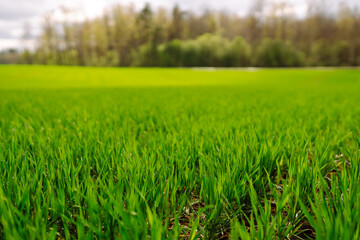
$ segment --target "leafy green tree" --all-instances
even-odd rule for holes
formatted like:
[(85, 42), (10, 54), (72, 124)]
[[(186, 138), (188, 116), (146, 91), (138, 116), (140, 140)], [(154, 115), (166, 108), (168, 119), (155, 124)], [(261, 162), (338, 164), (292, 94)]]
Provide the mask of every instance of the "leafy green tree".
[(282, 41), (278, 39), (267, 39), (269, 38), (263, 40), (256, 50), (255, 57), (255, 65), (261, 67), (296, 67), (304, 65), (304, 54), (298, 51), (292, 47), (291, 43)]
[(250, 45), (246, 43), (244, 39), (240, 37), (235, 37), (231, 42), (226, 56), (225, 65), (228, 67), (245, 67), (250, 66), (251, 62), (251, 47)]
[(37, 48), (32, 52), (25, 51), (21, 60), (25, 63), (106, 66), (197, 66), (233, 67), (255, 66), (270, 67), (323, 66), (351, 66), (360, 65), (360, 13), (345, 4), (341, 4), (336, 15), (329, 13), (320, 0), (310, 2), (308, 14), (303, 18), (296, 18), (290, 10), (292, 6), (288, 3), (275, 3), (269, 7), (270, 11), (264, 11), (264, 0), (255, 0), (247, 15), (242, 17), (223, 11), (214, 11), (206, 10), (201, 14), (190, 11), (183, 11), (177, 4), (170, 14), (163, 7), (153, 11), (148, 3), (139, 11), (133, 6), (116, 5), (106, 10), (102, 16), (94, 19), (88, 19), (82, 22), (73, 22), (66, 17), (74, 10), (61, 8), (66, 20), (58, 22), (51, 13), (45, 15), (41, 27), (41, 33), (36, 43)]
[(211, 66), (220, 67), (224, 66), (224, 60), (226, 53), (226, 51), (229, 46), (229, 40), (223, 38), (217, 35), (209, 34), (204, 34), (196, 39), (195, 42), (197, 47), (198, 55), (198, 61), (199, 66)]
[(152, 36), (153, 18), (153, 13), (149, 4), (147, 3), (140, 13), (138, 15), (136, 20), (137, 40), (139, 45), (142, 45), (150, 41)]
[(334, 66), (338, 64), (337, 53), (334, 51), (336, 50), (334, 46), (322, 40), (319, 40), (312, 45), (310, 56), (310, 62), (312, 66)]
[(183, 66), (184, 62), (183, 61), (184, 46), (184, 42), (179, 40), (173, 40), (169, 42), (160, 46), (159, 49), (159, 65), (168, 67)]
[(172, 18), (169, 30), (169, 38), (170, 40), (175, 39), (183, 39), (184, 37), (184, 13), (183, 13), (178, 5), (176, 5), (173, 9), (172, 14)]

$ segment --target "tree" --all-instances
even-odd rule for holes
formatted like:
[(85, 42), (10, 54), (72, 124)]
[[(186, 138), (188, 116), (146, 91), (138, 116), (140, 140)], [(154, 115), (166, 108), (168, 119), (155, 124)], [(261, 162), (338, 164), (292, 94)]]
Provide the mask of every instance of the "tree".
[(126, 6), (116, 5), (106, 10), (102, 16), (94, 19), (89, 19), (79, 22), (72, 22), (69, 17), (75, 10), (61, 8), (66, 19), (60, 22), (54, 20), (52, 12), (47, 13), (44, 17), (41, 27), (41, 33), (37, 41), (37, 47), (33, 53), (25, 50), (22, 62), (49, 64), (112, 66), (118, 65), (123, 66), (137, 65), (142, 66), (221, 66), (236, 67), (253, 65), (270, 67), (314, 65), (319, 66), (360, 65), (360, 13), (345, 4), (340, 5), (337, 15), (331, 14), (326, 7), (327, 1), (323, 0), (309, 0), (309, 8), (307, 16), (303, 18), (296, 18), (292, 11), (292, 7), (288, 2), (282, 1), (270, 5), (264, 0), (255, 0), (246, 16), (241, 16), (223, 11), (206, 10), (201, 13), (189, 11), (182, 11), (179, 6), (175, 5), (170, 14), (163, 8), (153, 11), (148, 3), (139, 11), (132, 5)]
[(58, 63), (57, 54), (58, 56), (57, 48), (59, 41), (58, 42), (59, 39), (57, 35), (55, 24), (52, 18), (52, 14), (51, 12), (44, 15), (42, 23), (42, 34), (40, 37), (40, 46), (39, 50), (40, 56), (40, 62), (44, 64), (56, 64)]
[(279, 39), (264, 39), (256, 50), (255, 57), (255, 65), (261, 67), (298, 67), (304, 65), (304, 54), (296, 50), (292, 46), (290, 42), (284, 42)]
[(31, 27), (31, 25), (27, 22), (25, 22), (23, 26), (23, 33), (21, 39), (21, 45), (24, 46), (24, 50), (22, 54), (21, 59), (22, 63), (28, 64), (32, 64), (33, 62), (33, 58), (29, 48), (29, 45), (32, 38)]
[(175, 5), (172, 12), (172, 17), (169, 32), (169, 40), (178, 39), (183, 39), (184, 37), (184, 23), (183, 19), (184, 13), (183, 13), (178, 5)]
[(138, 14), (136, 22), (137, 36), (137, 40), (139, 45), (142, 45), (150, 41), (152, 37), (153, 17), (153, 13), (149, 4), (147, 3), (140, 13)]

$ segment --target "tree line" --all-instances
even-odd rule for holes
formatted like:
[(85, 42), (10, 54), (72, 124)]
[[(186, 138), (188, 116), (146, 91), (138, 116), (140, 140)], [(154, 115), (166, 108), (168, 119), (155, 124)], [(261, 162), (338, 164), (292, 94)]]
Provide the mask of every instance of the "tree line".
[[(287, 2), (273, 4), (264, 11), (262, 1), (255, 1), (254, 5), (244, 17), (223, 11), (205, 11), (201, 14), (189, 11), (184, 11), (177, 5), (170, 11), (164, 8), (154, 10), (148, 3), (140, 11), (131, 6), (116, 5), (104, 11), (103, 16), (78, 22), (64, 21), (55, 21), (51, 13), (44, 16), (41, 33), (36, 42), (36, 50), (25, 50), (22, 54), (22, 62), (28, 64), (73, 65), (94, 66), (149, 66), (182, 67), (210, 66), (219, 67), (246, 67), (250, 66), (269, 67), (328, 66), (360, 66), (360, 15), (358, 11), (342, 3), (335, 14), (325, 11), (326, 7), (320, 5), (323, 1), (313, 1), (308, 7), (307, 15), (303, 17), (296, 16), (291, 10), (291, 6)], [(65, 16), (69, 12), (64, 8), (63, 12)]]

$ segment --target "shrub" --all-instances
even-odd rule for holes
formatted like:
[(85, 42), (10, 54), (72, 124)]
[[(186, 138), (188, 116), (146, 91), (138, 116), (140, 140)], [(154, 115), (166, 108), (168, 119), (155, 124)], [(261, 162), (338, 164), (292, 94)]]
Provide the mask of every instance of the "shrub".
[(303, 66), (305, 61), (305, 57), (303, 53), (299, 51), (295, 50), (289, 42), (284, 42), (278, 39), (264, 39), (261, 43), (256, 50), (255, 59), (255, 65), (261, 67), (296, 67)]

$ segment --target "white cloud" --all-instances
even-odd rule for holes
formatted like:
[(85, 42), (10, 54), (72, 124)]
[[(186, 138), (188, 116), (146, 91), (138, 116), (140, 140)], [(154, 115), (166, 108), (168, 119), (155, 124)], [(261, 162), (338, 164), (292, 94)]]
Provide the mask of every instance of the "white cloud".
[(0, 38), (0, 51), (8, 48), (18, 48), (20, 43), (19, 40), (15, 39), (8, 39)]

